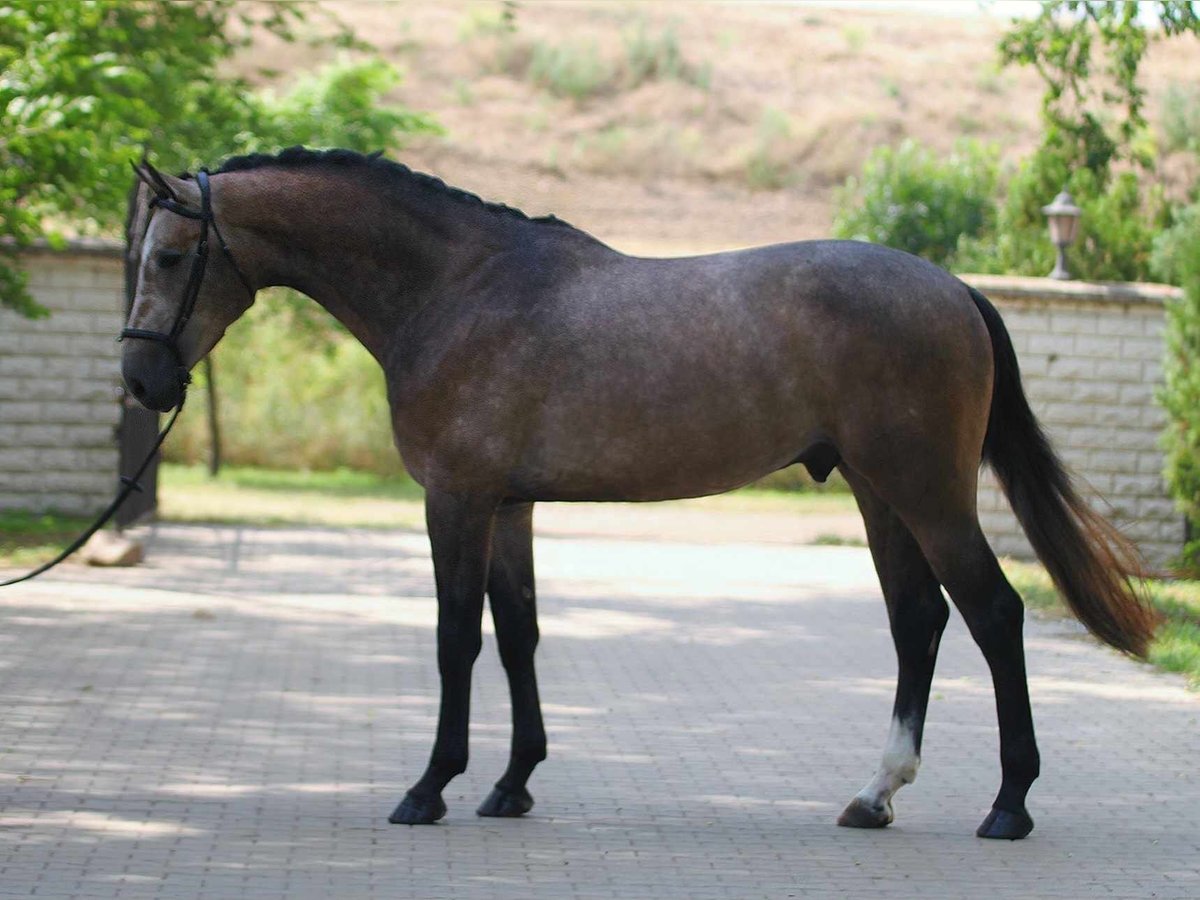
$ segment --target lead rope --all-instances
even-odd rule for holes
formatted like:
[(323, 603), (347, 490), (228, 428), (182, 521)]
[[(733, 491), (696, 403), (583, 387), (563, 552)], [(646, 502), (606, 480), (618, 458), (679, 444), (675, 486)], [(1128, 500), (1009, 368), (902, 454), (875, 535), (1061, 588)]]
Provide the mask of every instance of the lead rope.
[(55, 567), (74, 553), (81, 547), (114, 516), (118, 510), (133, 493), (144, 491), (139, 481), (168, 435), (182, 411), (186, 397), (186, 387), (184, 393), (166, 426), (161, 432), (144, 460), (132, 476), (120, 476), (122, 487), (109, 505), (87, 529), (53, 559), (25, 574), (15, 578), (0, 582), (0, 588), (20, 583), (36, 577)]

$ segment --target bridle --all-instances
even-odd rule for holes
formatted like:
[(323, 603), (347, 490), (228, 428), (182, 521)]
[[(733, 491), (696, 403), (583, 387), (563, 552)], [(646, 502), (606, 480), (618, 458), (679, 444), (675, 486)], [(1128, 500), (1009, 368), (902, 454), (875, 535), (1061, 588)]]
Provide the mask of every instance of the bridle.
[(142, 462), (132, 475), (120, 477), (121, 486), (112, 502), (83, 533), (53, 559), (23, 575), (0, 582), (0, 587), (21, 583), (37, 576), (59, 564), (81, 547), (94, 534), (107, 523), (131, 494), (143, 490), (138, 481), (148, 468), (180, 415), (186, 400), (186, 391), (191, 379), (177, 340), (193, 314), (205, 273), (208, 259), (208, 232), (210, 227), (216, 236), (221, 249), (253, 299), (255, 291), (236, 262), (214, 218), (211, 202), (211, 190), (208, 171), (202, 168), (197, 175), (201, 204), (199, 212), (190, 208), (163, 193), (158, 193), (149, 204), (200, 222), (200, 234), (196, 253), (185, 289), (180, 311), (170, 331), (165, 333), (144, 329), (124, 327), (117, 340), (128, 338), (156, 341), (167, 347), (176, 361), (181, 390), (180, 399), (172, 415)]
[(176, 361), (181, 385), (186, 393), (186, 385), (190, 383), (190, 376), (178, 344), (178, 339), (193, 314), (206, 270), (209, 254), (208, 233), (210, 226), (217, 239), (220, 247), (243, 285), (253, 298), (255, 291), (237, 263), (217, 224), (212, 210), (209, 174), (206, 169), (200, 169), (196, 177), (200, 193), (201, 207), (198, 212), (159, 192), (150, 202), (151, 208), (160, 208), (181, 216), (200, 222), (200, 232), (196, 252), (185, 288), (179, 313), (170, 331), (165, 333), (146, 329), (125, 327), (120, 333), (118, 341), (130, 338), (154, 341), (166, 346)]

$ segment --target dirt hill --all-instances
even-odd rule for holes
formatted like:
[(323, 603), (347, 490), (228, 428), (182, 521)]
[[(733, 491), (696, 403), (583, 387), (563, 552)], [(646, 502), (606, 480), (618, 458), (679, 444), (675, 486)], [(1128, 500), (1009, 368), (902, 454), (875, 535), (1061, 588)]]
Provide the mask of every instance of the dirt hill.
[[(1036, 141), (1041, 88), (1032, 71), (998, 68), (996, 46), (1005, 21), (964, 11), (941, 15), (800, 5), (686, 3), (420, 4), (340, 2), (332, 8), (407, 73), (396, 99), (434, 113), (448, 131), (443, 138), (420, 140), (395, 156), (456, 185), (536, 214), (552, 212), (627, 252), (675, 254), (824, 236), (830, 232), (835, 188), (859, 168), (870, 148), (909, 137), (944, 151), (962, 136), (998, 143), (1009, 161), (1019, 159)], [(1200, 72), (1198, 42), (1187, 38), (1156, 45), (1144, 69), (1152, 121), (1156, 119), (1169, 84), (1195, 83)], [(264, 39), (242, 65), (272, 66), (287, 74), (313, 68), (321, 56)], [(1181, 153), (1162, 167), (1177, 182), (1195, 177)]]

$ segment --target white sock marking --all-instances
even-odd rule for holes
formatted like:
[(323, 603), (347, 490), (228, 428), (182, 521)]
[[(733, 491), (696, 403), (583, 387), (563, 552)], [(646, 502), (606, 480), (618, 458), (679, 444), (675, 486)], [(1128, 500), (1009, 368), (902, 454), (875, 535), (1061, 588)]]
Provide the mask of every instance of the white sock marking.
[(870, 807), (889, 806), (891, 798), (900, 787), (915, 780), (919, 764), (919, 757), (916, 752), (914, 735), (910, 727), (901, 720), (893, 718), (880, 768), (870, 782), (856, 796)]

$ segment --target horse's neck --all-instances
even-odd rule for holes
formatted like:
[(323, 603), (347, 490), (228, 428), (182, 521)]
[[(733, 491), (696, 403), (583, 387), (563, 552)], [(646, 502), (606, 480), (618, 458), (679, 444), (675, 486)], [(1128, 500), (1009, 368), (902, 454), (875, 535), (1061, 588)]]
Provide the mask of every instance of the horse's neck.
[[(262, 213), (258, 222), (249, 223), (263, 240), (264, 276), (267, 283), (295, 288), (314, 299), (350, 330), (378, 360), (383, 361), (390, 341), (417, 309), (453, 284), (456, 272), (470, 267), (496, 243), (506, 238), (503, 221), (492, 225), (476, 211), (448, 198), (442, 202), (413, 185), (411, 204), (393, 195), (383, 199), (366, 184), (347, 178), (275, 170), (269, 179), (258, 177)], [(243, 186), (244, 195), (253, 202), (254, 184)]]

